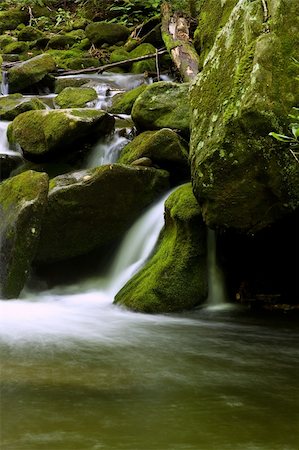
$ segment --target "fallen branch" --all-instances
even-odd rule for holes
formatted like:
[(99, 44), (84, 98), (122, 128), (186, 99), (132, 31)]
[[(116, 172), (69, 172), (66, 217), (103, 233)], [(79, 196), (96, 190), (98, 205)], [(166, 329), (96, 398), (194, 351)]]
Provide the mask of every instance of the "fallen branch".
[(121, 61), (104, 65), (99, 67), (92, 67), (84, 69), (82, 69), (67, 71), (59, 72), (60, 74), (67, 75), (72, 75), (90, 73), (96, 72), (99, 73), (103, 73), (103, 72), (112, 68), (119, 67), (126, 65), (129, 63), (132, 63), (149, 59), (153, 58), (157, 58), (157, 55), (162, 55), (168, 52), (164, 49), (160, 49), (155, 53), (135, 58), (128, 59)]
[(178, 14), (172, 14), (172, 9), (170, 3), (164, 2), (161, 7), (162, 19), (162, 37), (166, 47), (175, 65), (179, 71), (184, 81), (189, 82), (195, 78), (199, 71), (198, 64), (198, 55), (194, 47), (190, 42), (189, 29), (186, 19)]

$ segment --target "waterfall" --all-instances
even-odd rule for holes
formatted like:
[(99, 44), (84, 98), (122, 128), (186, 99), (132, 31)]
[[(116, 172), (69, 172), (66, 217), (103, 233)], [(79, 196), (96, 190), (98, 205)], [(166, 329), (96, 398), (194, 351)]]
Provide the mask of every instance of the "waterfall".
[[(16, 342), (23, 344), (30, 341), (45, 343), (49, 341), (61, 342), (61, 338), (80, 339), (92, 339), (96, 337), (106, 341), (115, 338), (115, 332), (121, 334), (120, 326), (126, 330), (130, 323), (136, 321), (136, 316), (112, 305), (113, 297), (121, 288), (144, 264), (153, 251), (164, 223), (163, 213), (164, 209), (164, 203), (169, 194), (169, 192), (140, 217), (126, 234), (105, 277), (99, 276), (75, 287), (61, 289), (56, 289), (35, 293), (24, 290), (22, 298), (14, 300), (0, 300), (0, 341)], [(150, 320), (149, 317), (142, 320)]]
[(127, 137), (120, 135), (119, 130), (116, 130), (114, 133), (107, 138), (107, 137), (100, 139), (91, 151), (86, 164), (86, 168), (91, 168), (96, 167), (101, 165), (115, 163), (119, 156), (121, 151), (124, 147), (129, 141)]
[(1, 94), (4, 95), (8, 95), (9, 91), (8, 80), (8, 72), (6, 71), (2, 71), (2, 75), (1, 90)]
[(10, 122), (4, 121), (0, 121), (0, 155), (4, 155), (19, 156), (20, 158), (20, 153), (11, 149), (7, 138), (7, 129)]
[(209, 291), (208, 298), (206, 306), (210, 309), (214, 309), (221, 308), (227, 305), (226, 298), (226, 291), (225, 286), (224, 275), (222, 271), (217, 262), (217, 256), (216, 235), (214, 230), (208, 229), (208, 236), (207, 241), (208, 255), (207, 259), (208, 269), (208, 287)]

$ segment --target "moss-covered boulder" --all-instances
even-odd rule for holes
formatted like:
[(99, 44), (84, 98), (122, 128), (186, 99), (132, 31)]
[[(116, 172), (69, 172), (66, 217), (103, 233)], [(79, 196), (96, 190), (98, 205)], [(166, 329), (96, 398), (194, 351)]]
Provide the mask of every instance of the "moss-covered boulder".
[(47, 45), (49, 47), (47, 48), (56, 49), (68, 49), (74, 45), (77, 41), (79, 39), (74, 36), (67, 33), (68, 34), (52, 36)]
[[(132, 65), (131, 72), (136, 74), (140, 73), (149, 72), (155, 72), (156, 70), (156, 62), (155, 58), (154, 58), (146, 60), (134, 62)], [(143, 43), (130, 52), (130, 58), (137, 58), (151, 54), (155, 54), (156, 53), (156, 49), (152, 44), (148, 43)]]
[(8, 179), (0, 184), (0, 296), (3, 298), (16, 298), (22, 289), (29, 274), (31, 263), (35, 255), (39, 237), (41, 221), (44, 213), (47, 200), (48, 184), (48, 177), (46, 174), (29, 171), (18, 176)]
[(20, 54), (28, 51), (29, 49), (29, 47), (27, 43), (26, 42), (18, 41), (13, 41), (4, 47), (3, 52), (6, 54)]
[(31, 111), (23, 113), (13, 120), (9, 136), (10, 141), (17, 142), (21, 147), (27, 159), (40, 161), (48, 159), (52, 155), (56, 153), (70, 152), (82, 145), (83, 141), (95, 139), (108, 134), (114, 128), (114, 118), (102, 110), (78, 109)]
[(42, 54), (21, 63), (15, 66), (10, 69), (8, 74), (9, 84), (9, 90), (11, 93), (20, 92), (42, 80), (47, 74), (55, 70), (55, 63), (52, 57), (48, 54)]
[(0, 36), (0, 49), (2, 50), (9, 44), (16, 41), (17, 40), (13, 37), (7, 34), (4, 34)]
[(20, 94), (11, 94), (4, 97), (0, 97), (0, 119), (2, 120), (11, 121), (20, 114), (27, 111), (34, 110), (39, 110), (46, 109), (46, 106), (40, 99), (36, 98), (25, 97)]
[(123, 25), (104, 22), (95, 22), (97, 23), (92, 23), (87, 26), (85, 30), (88, 39), (95, 45), (110, 44), (112, 45), (122, 41), (125, 41), (128, 37), (130, 33), (129, 29)]
[(66, 259), (87, 253), (92, 250), (110, 245), (116, 242), (139, 215), (143, 208), (150, 204), (168, 185), (168, 176), (167, 172), (149, 168), (134, 168), (117, 164), (113, 164), (56, 177), (51, 181), (48, 202), (45, 219), (42, 228), (41, 237), (37, 256), (37, 260), (46, 262)]
[(205, 59), (203, 68), (191, 90), (192, 122), (191, 155), (192, 175), (195, 193), (202, 206), (205, 220), (210, 227), (220, 226), (249, 231), (261, 229), (299, 206), (299, 165), (285, 147), (275, 143), (268, 133), (275, 130), (279, 132), (286, 131), (287, 116), (291, 111), (291, 107), (299, 104), (298, 67), (292, 59), (298, 57), (299, 39), (298, 4), (296, 0), (287, 1), (273, 0), (267, 2), (271, 20), (265, 20), (265, 13), (262, 2), (256, 0), (227, 2), (226, 14), (219, 23), (215, 10), (217, 1), (205, 0), (204, 7), (206, 26), (200, 32), (205, 36), (215, 35), (217, 29), (216, 37), (211, 47), (210, 38), (206, 40), (209, 51)]
[(115, 302), (135, 311), (151, 313), (159, 313), (179, 311), (192, 308), (204, 302), (207, 296), (206, 240), (206, 228), (203, 222), (200, 208), (192, 192), (191, 184), (186, 184), (177, 189), (167, 200), (165, 204), (165, 226), (159, 241), (157, 250), (148, 262), (121, 290), (115, 297)]
[(190, 172), (188, 158), (188, 144), (171, 129), (163, 129), (156, 131), (147, 131), (142, 133), (125, 146), (121, 153), (118, 163), (130, 164), (143, 157), (150, 158), (154, 165), (169, 171), (174, 181), (190, 180)]
[(137, 99), (134, 104), (132, 111), (132, 118), (138, 129), (143, 130), (154, 130), (164, 128), (169, 128), (180, 131), (183, 135), (188, 136), (189, 134), (189, 85), (169, 82), (158, 82), (149, 86)]
[(135, 102), (139, 95), (146, 89), (147, 85), (143, 84), (129, 91), (124, 93), (120, 93), (112, 97), (112, 105), (108, 111), (114, 114), (131, 114), (132, 109)]
[(35, 41), (44, 36), (43, 32), (38, 29), (38, 28), (31, 26), (26, 26), (20, 30), (18, 34), (18, 40), (21, 41)]
[(84, 78), (73, 78), (69, 76), (65, 77), (57, 77), (55, 80), (55, 93), (58, 94), (62, 91), (67, 87), (72, 87), (74, 88), (79, 87), (85, 84), (87, 80)]
[[(110, 57), (110, 63), (114, 63), (130, 59), (130, 54), (124, 48), (120, 47), (118, 47), (111, 52)], [(130, 64), (129, 65), (130, 67)]]
[(67, 87), (61, 91), (56, 98), (55, 103), (62, 108), (80, 108), (86, 106), (87, 103), (93, 101), (97, 99), (97, 92), (93, 88), (81, 87), (77, 88), (71, 87)]
[(10, 9), (6, 11), (0, 11), (0, 34), (7, 30), (12, 30), (16, 29), (19, 24), (23, 23), (27, 23), (28, 21), (29, 16), (27, 11), (14, 8), (16, 9)]

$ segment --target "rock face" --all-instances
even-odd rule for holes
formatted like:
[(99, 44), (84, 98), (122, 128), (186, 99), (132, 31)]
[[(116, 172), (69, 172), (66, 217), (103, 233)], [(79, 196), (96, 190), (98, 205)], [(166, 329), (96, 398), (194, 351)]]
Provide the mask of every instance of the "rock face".
[[(192, 130), (190, 155), (194, 192), (202, 206), (205, 221), (209, 226), (231, 227), (240, 230), (255, 231), (263, 228), (299, 206), (299, 165), (285, 147), (277, 144), (267, 135), (271, 131), (286, 131), (287, 114), (299, 103), (298, 76), (298, 67), (291, 59), (298, 57), (299, 39), (298, 4), (296, 0), (285, 2), (281, 0), (266, 1), (268, 12), (264, 8), (263, 2), (242, 0), (225, 2), (219, 15), (219, 2), (205, 0), (200, 15), (201, 27), (198, 32), (202, 53), (205, 57), (203, 68), (191, 90), (192, 119), (191, 124)], [(267, 13), (271, 20), (267, 20)]]
[(7, 180), (0, 184), (0, 296), (3, 298), (16, 298), (22, 289), (29, 273), (31, 263), (36, 251), (40, 230), (41, 221), (43, 216), (47, 200), (48, 184), (48, 175), (31, 171), (27, 172)]
[(139, 215), (143, 209), (148, 205), (163, 191), (168, 188), (168, 173), (150, 168), (134, 168), (117, 164), (113, 164), (60, 176), (51, 180), (48, 202), (45, 218), (43, 223), (37, 258), (40, 261), (48, 262), (67, 259), (78, 255), (82, 255), (92, 250), (113, 244), (126, 230)]
[[(81, 145), (83, 140), (90, 140), (96, 137), (104, 136), (112, 130), (114, 125), (114, 118), (105, 112), (100, 110), (88, 109), (72, 109), (68, 110), (58, 110), (30, 111), (22, 114), (15, 118), (12, 124), (9, 136), (12, 141), (19, 143), (26, 157), (26, 159), (40, 161), (48, 159), (53, 153), (70, 151)], [(31, 130), (35, 130), (34, 134)]]
[(105, 43), (110, 44), (116, 44), (117, 42), (124, 41), (127, 39), (130, 33), (129, 29), (123, 25), (104, 22), (98, 22), (96, 23), (92, 23), (87, 26), (85, 31), (87, 37), (93, 44), (100, 45)]
[(150, 158), (154, 165), (156, 165), (170, 172), (170, 173), (176, 181), (190, 179), (190, 172), (188, 158), (188, 144), (171, 129), (164, 129), (156, 131), (150, 131), (144, 132), (139, 135), (132, 141), (123, 148), (118, 163), (130, 164), (134, 161), (144, 157)]
[(0, 119), (2, 120), (11, 121), (20, 114), (27, 111), (34, 110), (39, 110), (46, 109), (46, 105), (42, 101), (37, 98), (24, 97), (20, 94), (11, 94), (4, 97), (0, 97)]
[(155, 130), (163, 128), (169, 128), (180, 131), (187, 136), (189, 133), (189, 104), (188, 100), (189, 84), (183, 84), (164, 82), (159, 82), (151, 85), (139, 96), (134, 104), (132, 111), (132, 118), (138, 129), (143, 130)]
[(202, 220), (200, 208), (192, 192), (191, 183), (182, 186), (169, 196), (165, 204), (165, 226), (157, 251), (140, 272), (135, 275), (121, 290), (115, 297), (115, 303), (123, 305), (135, 311), (155, 313), (179, 311), (192, 308), (202, 303), (207, 297), (206, 243), (206, 228)]
[(97, 99), (97, 95), (96, 91), (92, 88), (83, 87), (79, 88), (71, 87), (67, 87), (61, 91), (55, 99), (55, 103), (62, 108), (79, 108), (84, 107), (87, 103)]
[(48, 54), (41, 54), (29, 60), (25, 61), (10, 69), (8, 74), (9, 84), (9, 91), (12, 93), (21, 92), (25, 89), (31, 86), (40, 81), (49, 73), (55, 71), (55, 63), (53, 58)]

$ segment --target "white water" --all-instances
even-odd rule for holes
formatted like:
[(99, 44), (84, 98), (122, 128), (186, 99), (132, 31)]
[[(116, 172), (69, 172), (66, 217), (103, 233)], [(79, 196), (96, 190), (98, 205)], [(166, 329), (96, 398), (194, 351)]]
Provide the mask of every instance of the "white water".
[[(127, 329), (130, 323), (134, 322), (136, 316), (112, 305), (114, 296), (136, 271), (142, 267), (154, 249), (164, 222), (163, 217), (164, 203), (169, 193), (142, 215), (128, 232), (125, 237), (106, 276), (95, 279), (91, 279), (79, 286), (74, 286), (64, 289), (47, 291), (37, 294), (29, 292), (24, 292), (23, 299), (4, 301), (0, 301), (0, 340), (12, 342), (40, 341), (44, 342), (66, 338), (94, 339), (109, 340), (117, 329), (121, 339), (121, 329)], [(141, 320), (151, 320), (145, 317)]]
[(1, 90), (1, 94), (4, 95), (8, 95), (9, 91), (8, 80), (8, 75), (7, 71), (2, 71), (2, 75)]
[(225, 285), (224, 275), (221, 269), (218, 264), (217, 260), (217, 256), (216, 235), (214, 230), (208, 229), (208, 236), (207, 240), (208, 252), (208, 259), (207, 263), (208, 267), (208, 287), (209, 291), (208, 298), (206, 306), (210, 309), (217, 309), (230, 308), (231, 304), (227, 303), (227, 298), (226, 294)]
[(121, 136), (116, 129), (116, 132), (108, 137), (103, 138), (98, 141), (91, 151), (86, 164), (86, 168), (91, 168), (96, 167), (101, 165), (115, 163), (119, 156), (121, 151), (124, 147), (129, 141), (128, 137)]
[(7, 129), (10, 122), (6, 121), (0, 121), (0, 154), (3, 155), (20, 156), (19, 152), (10, 149), (10, 148), (7, 137)]

